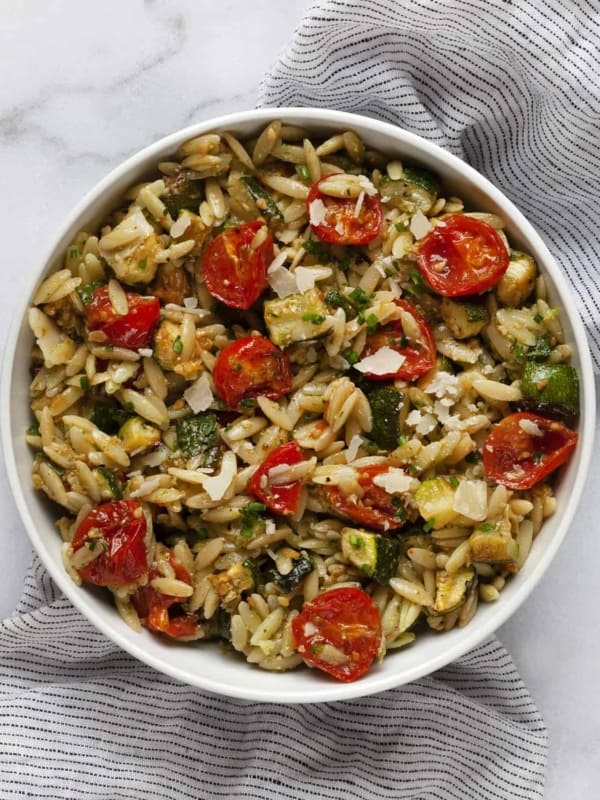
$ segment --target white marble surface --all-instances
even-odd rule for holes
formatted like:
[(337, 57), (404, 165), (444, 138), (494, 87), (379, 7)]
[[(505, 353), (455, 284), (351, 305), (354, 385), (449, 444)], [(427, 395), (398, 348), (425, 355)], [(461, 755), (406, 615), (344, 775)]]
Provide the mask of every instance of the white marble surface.
[[(253, 0), (252, 4), (235, 0), (171, 2), (156, 0), (107, 0), (94, 5), (73, 0), (2, 0), (0, 7), (0, 65), (3, 78), (0, 96), (0, 172), (4, 189), (0, 195), (0, 217), (4, 222), (2, 270), (4, 291), (0, 292), (0, 335), (2, 342), (11, 319), (13, 297), (37, 262), (56, 225), (85, 191), (118, 162), (161, 135), (197, 120), (253, 107), (260, 78), (284, 45), (309, 4), (309, 0)], [(600, 468), (596, 466), (572, 529), (555, 562), (524, 608), (498, 632), (508, 646), (549, 725), (551, 745), (546, 796), (549, 800), (596, 798), (600, 792), (600, 698), (598, 672), (600, 641), (598, 626), (600, 539), (596, 517), (600, 508)], [(6, 486), (5, 473), (0, 466), (0, 512), (3, 518), (0, 552), (5, 578), (0, 587), (0, 615), (9, 615), (15, 607), (30, 556), (29, 545)]]

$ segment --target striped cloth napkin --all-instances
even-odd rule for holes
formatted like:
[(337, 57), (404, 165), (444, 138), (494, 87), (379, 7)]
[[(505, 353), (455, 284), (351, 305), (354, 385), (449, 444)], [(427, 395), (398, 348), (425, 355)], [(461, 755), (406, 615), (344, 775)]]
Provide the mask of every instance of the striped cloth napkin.
[[(99, 799), (257, 798), (428, 800), (506, 800), (542, 798), (547, 741), (544, 723), (506, 650), (493, 639), (449, 667), (412, 684), (367, 699), (318, 705), (285, 707), (216, 697), (175, 683), (132, 659), (99, 633), (60, 595), (36, 558), (17, 614), (0, 624), (0, 796)], [(599, 225), (600, 159), (595, 143), (600, 106), (596, 89), (598, 3), (461, 0), (357, 0), (316, 2), (261, 88), (259, 104), (327, 106), (369, 114), (413, 130), (466, 159), (501, 187), (543, 233), (574, 287), (598, 364), (600, 335), (593, 324), (598, 314), (598, 243), (589, 233)]]

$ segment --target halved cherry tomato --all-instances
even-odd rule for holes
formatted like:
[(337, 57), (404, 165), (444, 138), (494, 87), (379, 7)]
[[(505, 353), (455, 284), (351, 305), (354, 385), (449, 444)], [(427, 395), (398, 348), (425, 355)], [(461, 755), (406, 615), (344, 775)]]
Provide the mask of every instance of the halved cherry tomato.
[(529, 489), (568, 460), (576, 446), (579, 436), (564, 424), (530, 412), (520, 412), (509, 415), (496, 425), (487, 437), (483, 445), (483, 465), (488, 478), (511, 489)]
[(268, 477), (269, 470), (277, 466), (298, 464), (305, 460), (300, 448), (296, 441), (290, 441), (278, 447), (270, 453), (253, 475), (248, 485), (248, 491), (267, 506), (272, 511), (279, 514), (294, 514), (298, 507), (301, 490), (301, 482), (296, 480), (281, 484), (273, 484), (269, 482)]
[[(380, 200), (378, 194), (371, 195), (365, 194), (359, 213), (355, 215), (357, 203), (357, 198), (338, 198), (326, 195), (320, 190), (320, 184), (328, 178), (324, 178), (311, 186), (307, 200), (307, 211), (311, 227), (322, 240), (329, 243), (341, 245), (360, 245), (368, 243), (377, 237), (381, 229), (382, 215)], [(317, 222), (321, 218), (323, 210), (321, 203), (324, 207), (324, 220)]]
[[(198, 614), (185, 612), (181, 607), (182, 599), (175, 596), (162, 594), (153, 588), (150, 583), (153, 579), (162, 576), (155, 563), (150, 570), (148, 584), (138, 589), (132, 597), (132, 602), (143, 624), (150, 629), (156, 632), (163, 633), (172, 638), (183, 639), (196, 639), (201, 630), (201, 626)], [(168, 549), (163, 555), (175, 572), (175, 578), (191, 586), (193, 582), (190, 574), (172, 554)]]
[(119, 315), (115, 310), (110, 300), (107, 287), (103, 285), (94, 291), (90, 302), (85, 308), (86, 321), (89, 331), (101, 330), (105, 335), (108, 343), (115, 346), (134, 349), (147, 347), (151, 341), (153, 330), (159, 320), (160, 312), (160, 303), (157, 297), (145, 297), (133, 292), (126, 292), (129, 310), (126, 315)]
[(390, 467), (386, 465), (373, 465), (357, 468), (358, 482), (363, 491), (362, 497), (344, 494), (338, 486), (324, 486), (324, 492), (326, 500), (335, 512), (341, 516), (365, 526), (379, 530), (386, 531), (397, 529), (403, 527), (406, 517), (403, 508), (394, 504), (392, 496), (382, 487), (376, 485), (373, 480), (376, 476), (386, 473)]
[(76, 552), (86, 543), (93, 551), (97, 548), (100, 553), (92, 562), (78, 571), (84, 581), (101, 586), (115, 586), (124, 585), (137, 580), (148, 572), (148, 558), (145, 544), (146, 522), (140, 503), (135, 500), (118, 500), (100, 504), (91, 510), (82, 521), (78, 527), (72, 542), (73, 551)]
[(446, 216), (420, 243), (417, 252), (417, 266), (427, 282), (436, 292), (447, 297), (463, 296), (481, 293), (495, 285), (509, 266), (509, 255), (505, 245), (497, 231), (488, 224), (478, 219), (461, 214)]
[(288, 356), (267, 339), (263, 337), (248, 337), (234, 341), (228, 345), (219, 353), (214, 367), (213, 376), (217, 392), (229, 408), (237, 409), (242, 401), (263, 395), (271, 399), (277, 399), (291, 390), (292, 377), (291, 368)]
[(344, 682), (350, 682), (359, 678), (367, 672), (379, 650), (381, 635), (381, 624), (379, 610), (368, 594), (358, 588), (341, 588), (328, 591), (318, 596), (312, 601), (305, 604), (302, 611), (292, 622), (292, 630), (297, 651), (307, 663), (324, 671)]
[(361, 358), (374, 354), (381, 348), (385, 346), (389, 347), (403, 355), (405, 360), (397, 371), (381, 375), (367, 372), (365, 376), (372, 380), (387, 380), (397, 378), (410, 381), (419, 377), (432, 368), (435, 364), (436, 349), (434, 339), (430, 327), (414, 306), (404, 300), (396, 299), (394, 303), (412, 316), (418, 327), (420, 334), (419, 341), (406, 337), (401, 321), (397, 320), (392, 321), (377, 329), (375, 333), (367, 338), (365, 347)]
[[(226, 229), (207, 244), (202, 255), (201, 268), (206, 286), (211, 295), (230, 307), (238, 309), (248, 309), (255, 303), (267, 286), (267, 268), (274, 258), (273, 239), (263, 221), (253, 221), (242, 225)], [(265, 238), (257, 245), (252, 247), (253, 240), (260, 228), (265, 228)]]

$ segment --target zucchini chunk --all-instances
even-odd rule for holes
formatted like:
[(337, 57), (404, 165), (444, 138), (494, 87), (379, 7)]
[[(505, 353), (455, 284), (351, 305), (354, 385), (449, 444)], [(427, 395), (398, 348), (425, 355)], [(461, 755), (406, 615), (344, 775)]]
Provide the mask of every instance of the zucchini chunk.
[(267, 579), (274, 582), (286, 593), (293, 591), (307, 575), (313, 571), (314, 567), (312, 560), (306, 556), (301, 554), (293, 561), (293, 566), (290, 572), (284, 575), (276, 569), (269, 570), (267, 574)]
[(293, 294), (281, 299), (270, 300), (264, 303), (264, 317), (271, 341), (276, 345), (284, 348), (295, 342), (306, 341), (317, 338), (330, 330), (330, 324), (327, 320), (328, 310), (323, 300), (322, 292), (315, 288), (301, 294)]
[(165, 190), (161, 196), (161, 199), (173, 219), (177, 218), (179, 212), (185, 209), (192, 210), (197, 212), (200, 204), (203, 198), (202, 185), (200, 181), (192, 178), (192, 174), (189, 170), (181, 169), (171, 176), (167, 176), (164, 180), (165, 186)]
[(240, 180), (246, 187), (250, 195), (254, 201), (260, 213), (268, 218), (275, 218), (283, 220), (282, 213), (270, 195), (258, 182), (255, 178), (247, 176), (243, 176)]
[(489, 315), (487, 309), (483, 304), (471, 301), (467, 302), (463, 301), (454, 300), (444, 297), (441, 304), (441, 315), (445, 323), (453, 336), (457, 339), (466, 339), (477, 335), (485, 326), (489, 321)]
[(133, 416), (126, 421), (120, 429), (118, 434), (123, 443), (124, 448), (128, 454), (136, 454), (157, 444), (161, 438), (161, 433), (158, 429), (146, 422), (140, 416)]
[(385, 586), (395, 574), (397, 569), (400, 551), (399, 542), (395, 540), (359, 529), (351, 528), (343, 528), (341, 534), (342, 551), (345, 557), (365, 574), (371, 577), (378, 583)]
[(541, 363), (528, 360), (524, 367), (521, 379), (521, 390), (524, 400), (525, 407), (539, 412), (568, 417), (572, 417), (578, 414), (579, 408), (579, 381), (576, 369), (566, 364)]
[(440, 529), (458, 517), (458, 513), (453, 509), (456, 490), (450, 483), (441, 477), (426, 480), (420, 485), (415, 494), (415, 501), (422, 517), (428, 522), (432, 523), (432, 529)]
[(373, 423), (370, 437), (381, 449), (392, 450), (398, 446), (398, 440), (401, 432), (400, 419), (400, 412), (404, 405), (405, 399), (404, 394), (400, 391), (390, 387), (382, 387), (369, 392), (368, 399), (372, 413)]
[(382, 199), (407, 212), (414, 213), (419, 210), (425, 214), (430, 211), (437, 199), (440, 187), (437, 177), (427, 170), (415, 167), (404, 167), (402, 178), (394, 181), (387, 176), (382, 177), (380, 187)]
[(534, 259), (529, 255), (522, 252), (512, 250), (510, 256), (509, 266), (497, 285), (496, 290), (498, 301), (503, 305), (515, 308), (521, 307), (534, 289), (537, 273), (537, 269)]
[(256, 588), (255, 574), (252, 565), (246, 562), (234, 564), (226, 570), (210, 576), (209, 580), (219, 596), (221, 603), (226, 606), (232, 603), (240, 600), (243, 593)]
[(176, 419), (176, 429), (178, 446), (187, 457), (202, 456), (202, 463), (198, 466), (205, 467), (214, 467), (219, 459), (220, 451), (220, 440), (216, 415), (212, 412), (203, 412), (197, 415)]
[(489, 532), (478, 529), (469, 538), (471, 553), (471, 561), (476, 562), (502, 564), (511, 564), (515, 562), (518, 557), (519, 548), (517, 542), (509, 535), (496, 531)]
[(110, 435), (116, 435), (125, 422), (132, 416), (132, 413), (113, 402), (107, 399), (100, 398), (95, 404), (90, 415), (90, 421), (102, 431)]
[(436, 592), (433, 609), (436, 614), (446, 614), (459, 608), (465, 603), (469, 592), (475, 583), (476, 577), (476, 573), (474, 567), (466, 567), (454, 573), (449, 573), (444, 570), (437, 570), (435, 574)]

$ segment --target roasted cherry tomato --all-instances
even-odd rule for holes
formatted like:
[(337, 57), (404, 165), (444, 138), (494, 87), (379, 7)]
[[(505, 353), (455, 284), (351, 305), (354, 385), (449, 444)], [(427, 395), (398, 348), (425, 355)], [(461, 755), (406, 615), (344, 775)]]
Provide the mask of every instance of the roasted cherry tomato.
[(419, 377), (432, 368), (435, 364), (436, 349), (434, 339), (429, 325), (413, 306), (404, 300), (396, 299), (394, 303), (412, 316), (419, 331), (419, 338), (407, 337), (401, 321), (396, 319), (378, 328), (375, 333), (368, 337), (361, 358), (372, 355), (384, 346), (390, 347), (404, 356), (404, 361), (401, 367), (395, 372), (381, 374), (366, 373), (366, 377), (372, 380), (387, 380), (397, 378), (410, 381)]
[(116, 586), (123, 585), (136, 581), (148, 572), (148, 560), (145, 542), (146, 522), (140, 503), (135, 500), (119, 500), (100, 504), (91, 510), (79, 525), (73, 539), (72, 546), (75, 553), (86, 543), (93, 553), (96, 549), (100, 554), (91, 563), (78, 571), (84, 581), (101, 586)]
[(213, 376), (217, 392), (229, 408), (237, 409), (242, 401), (263, 395), (271, 399), (277, 399), (291, 390), (292, 376), (290, 363), (286, 354), (264, 337), (248, 337), (234, 341), (228, 345), (219, 353), (214, 367)]
[[(183, 639), (195, 639), (200, 638), (201, 628), (198, 615), (194, 613), (187, 613), (181, 608), (182, 598), (170, 595), (161, 594), (149, 584), (154, 578), (163, 577), (154, 563), (150, 570), (148, 584), (138, 589), (132, 597), (132, 602), (143, 624), (151, 630), (164, 634), (172, 638)], [(168, 549), (162, 554), (173, 569), (177, 580), (181, 581), (191, 586), (193, 582), (190, 574), (172, 554)]]
[(126, 315), (119, 315), (115, 310), (110, 300), (107, 286), (101, 286), (94, 291), (90, 303), (85, 307), (86, 321), (90, 331), (102, 331), (107, 338), (107, 343), (116, 346), (134, 349), (147, 347), (151, 342), (153, 330), (159, 320), (160, 310), (160, 303), (157, 297), (145, 297), (133, 292), (126, 292), (129, 310)]
[(383, 465), (373, 465), (357, 468), (358, 482), (363, 491), (362, 497), (344, 494), (338, 486), (325, 486), (323, 490), (327, 501), (335, 513), (367, 527), (385, 531), (401, 528), (404, 524), (406, 517), (403, 507), (394, 504), (392, 496), (382, 487), (376, 485), (372, 480), (377, 476), (386, 473), (390, 467)]
[(279, 514), (294, 514), (298, 507), (301, 490), (301, 482), (296, 480), (285, 483), (270, 483), (268, 475), (269, 471), (274, 467), (285, 465), (295, 465), (305, 460), (300, 448), (296, 441), (290, 441), (278, 447), (270, 453), (253, 475), (248, 485), (248, 491), (267, 506), (272, 511)]
[[(267, 286), (267, 268), (274, 258), (273, 239), (263, 221), (253, 221), (245, 224), (227, 229), (210, 241), (205, 247), (201, 261), (201, 268), (205, 283), (211, 295), (230, 307), (238, 309), (248, 309), (255, 303)], [(262, 227), (266, 236), (257, 244), (253, 245), (257, 233)]]
[(496, 425), (486, 438), (483, 447), (483, 462), (485, 471), (488, 478), (511, 489), (529, 489), (567, 461), (575, 448), (578, 438), (576, 433), (560, 422), (548, 419), (535, 413), (522, 412), (509, 415)]
[(311, 227), (322, 241), (339, 245), (364, 245), (377, 237), (380, 231), (382, 222), (382, 214), (379, 194), (369, 195), (365, 193), (359, 213), (355, 214), (357, 206), (357, 198), (338, 198), (326, 195), (321, 191), (320, 186), (326, 177), (311, 186), (307, 200), (307, 211)]
[(381, 635), (381, 624), (379, 611), (368, 594), (358, 588), (341, 588), (328, 591), (318, 596), (312, 601), (305, 604), (302, 611), (292, 622), (292, 630), (297, 651), (307, 663), (324, 671), (344, 682), (350, 682), (359, 678), (367, 672), (379, 650)]
[(497, 231), (488, 224), (478, 219), (461, 214), (447, 216), (420, 242), (417, 252), (417, 262), (419, 270), (432, 289), (446, 297), (464, 296), (481, 293), (498, 283), (509, 265), (509, 255), (505, 245)]

